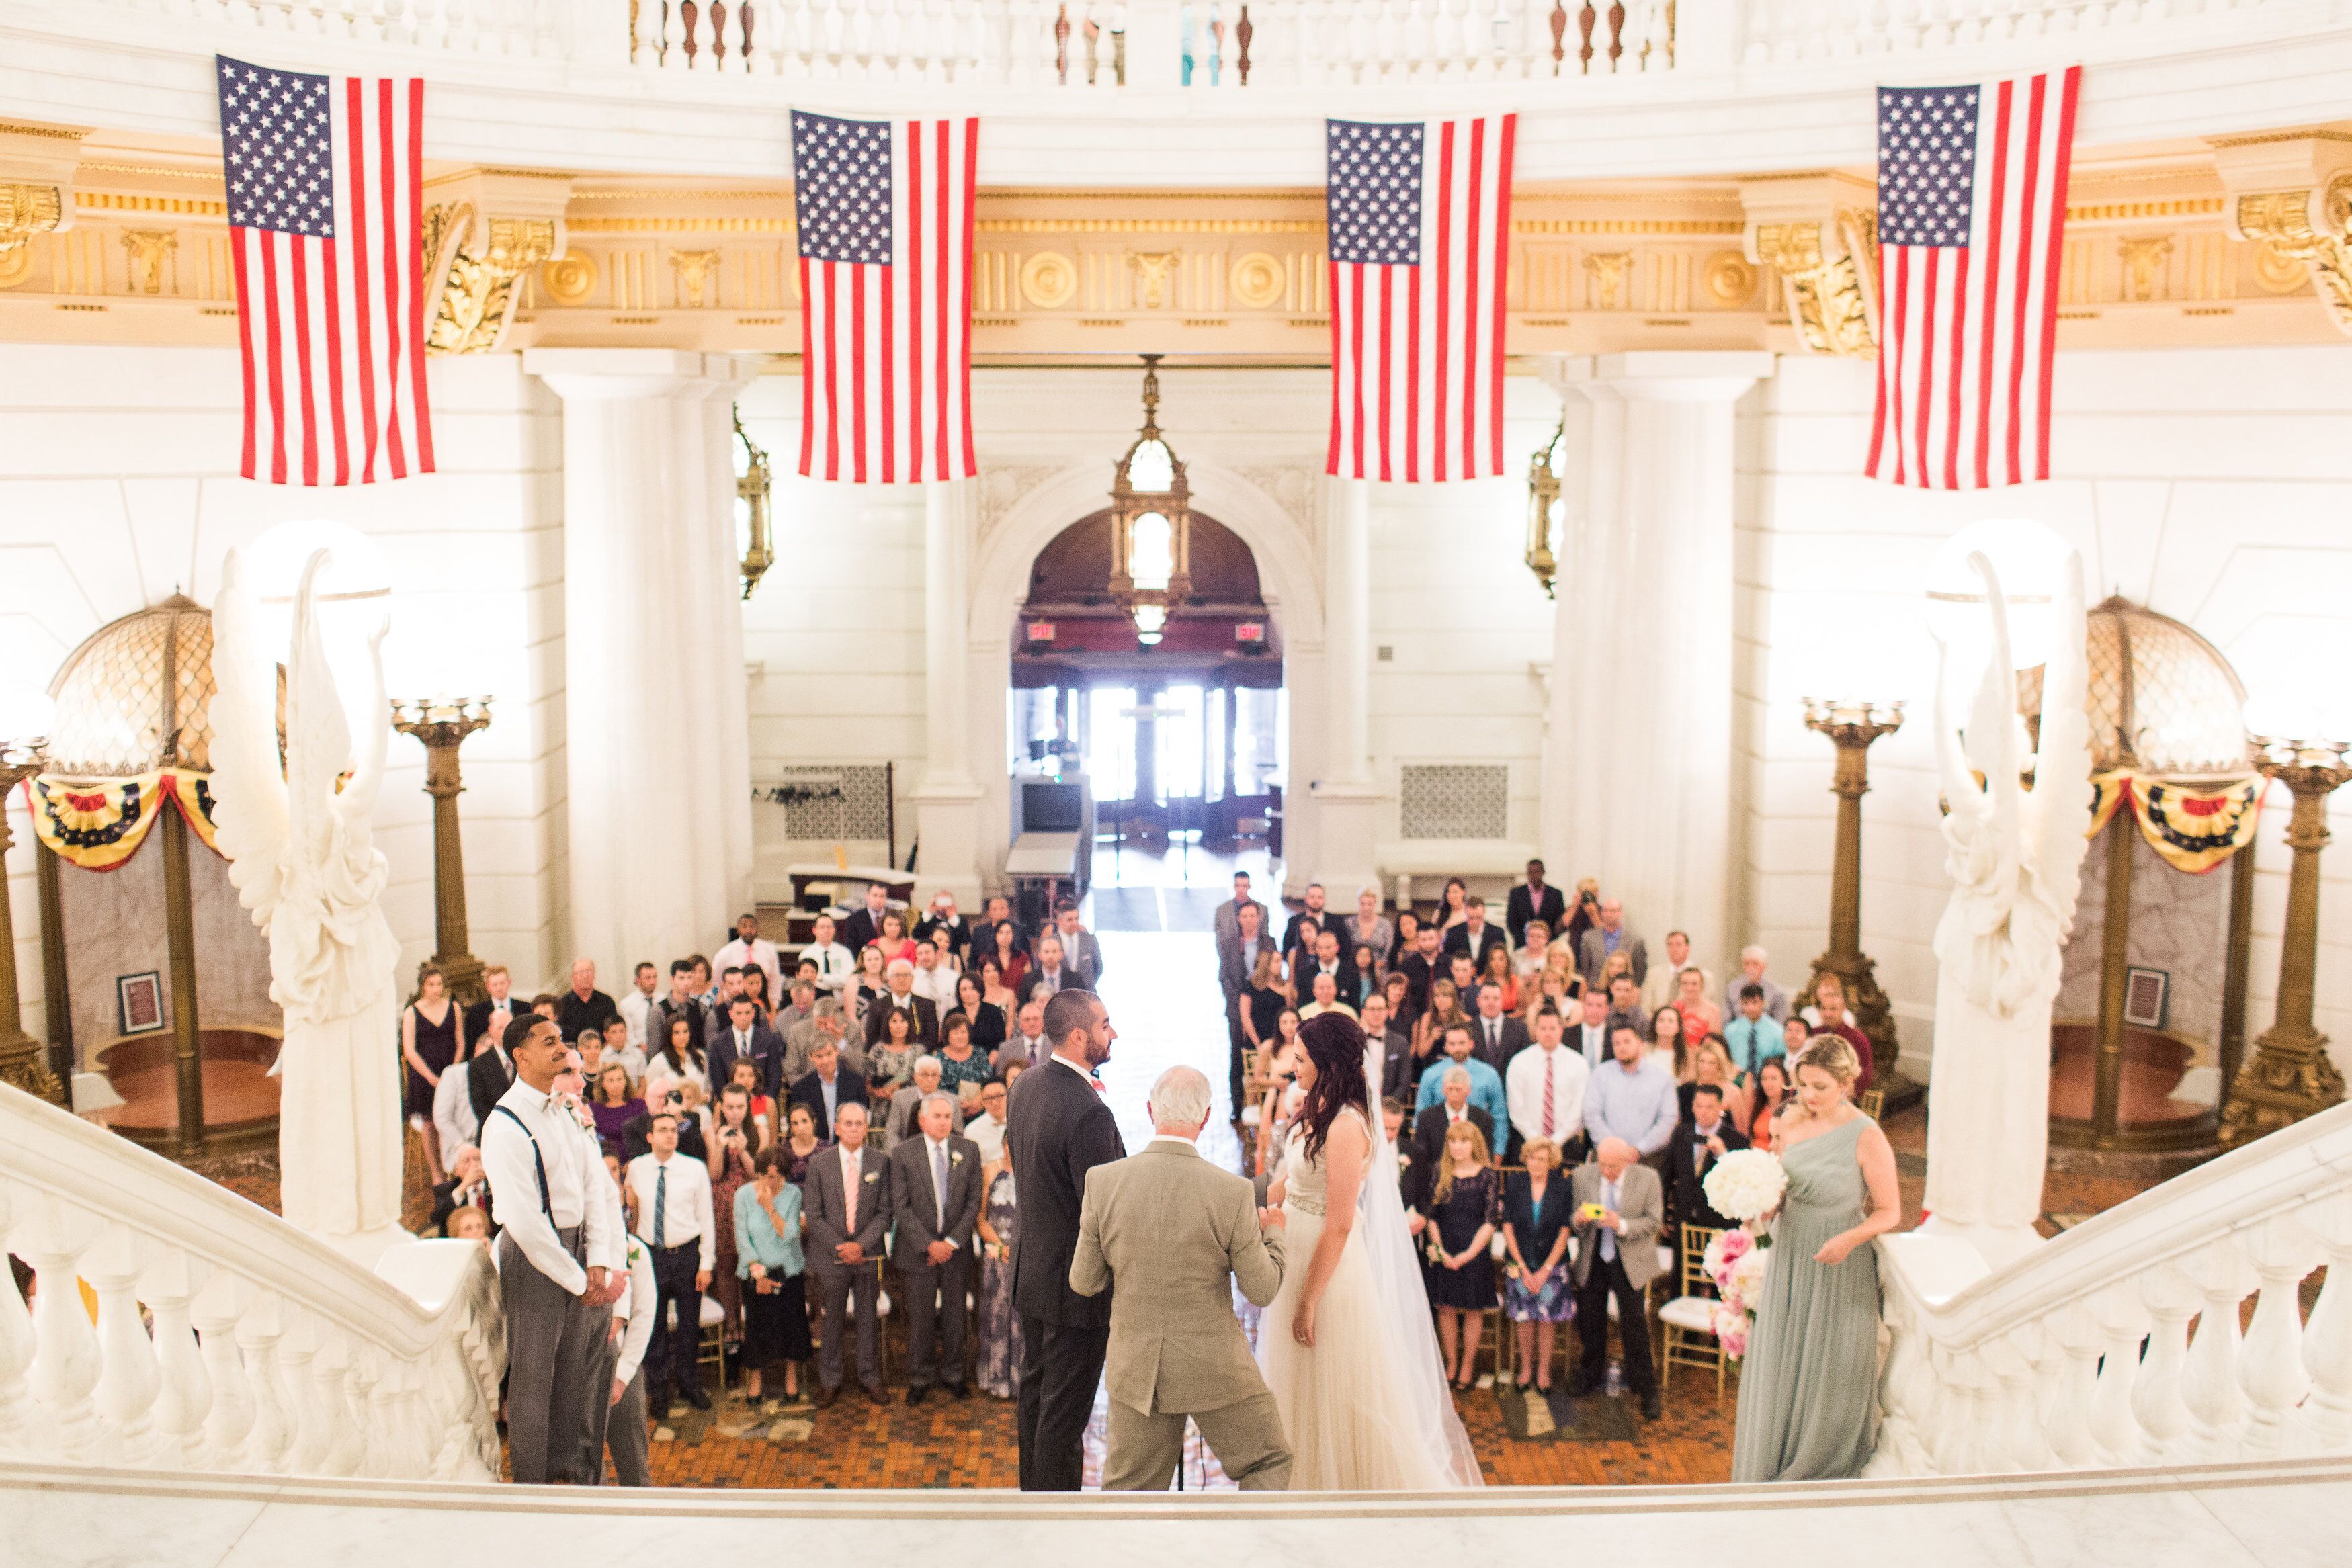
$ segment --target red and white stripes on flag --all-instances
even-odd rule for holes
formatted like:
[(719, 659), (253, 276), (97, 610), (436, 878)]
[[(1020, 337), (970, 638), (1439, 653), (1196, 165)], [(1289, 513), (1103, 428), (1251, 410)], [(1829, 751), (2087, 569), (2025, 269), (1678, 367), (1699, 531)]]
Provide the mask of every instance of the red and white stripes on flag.
[(1873, 477), (1926, 489), (1979, 489), (2047, 479), (2054, 332), (2067, 188), (2081, 68), (1956, 87), (1879, 89), (1879, 383), (1867, 470)]
[(977, 474), (970, 408), (971, 242), (977, 140), (977, 119), (867, 121), (793, 111), (793, 131), (803, 346), (802, 476), (856, 483), (909, 483), (970, 477)]
[(271, 69), (218, 57), (218, 89), (241, 345), (245, 419), (240, 472), (247, 478), (309, 486), (367, 483), (435, 471), (424, 356), (425, 312), (421, 233), (423, 80), (332, 77)]
[(1418, 484), (1503, 475), (1503, 382), (1508, 218), (1516, 116), (1401, 123), (1327, 120), (1327, 202), (1332, 353), (1332, 406), (1327, 471), (1334, 476)]

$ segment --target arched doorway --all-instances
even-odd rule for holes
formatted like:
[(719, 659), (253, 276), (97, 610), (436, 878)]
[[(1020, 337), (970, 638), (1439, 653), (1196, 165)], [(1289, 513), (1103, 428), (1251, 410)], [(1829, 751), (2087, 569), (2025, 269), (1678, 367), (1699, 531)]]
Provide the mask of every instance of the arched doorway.
[(1150, 855), (1174, 845), (1217, 854), (1260, 845), (1278, 852), (1286, 733), (1281, 639), (1249, 545), (1214, 517), (1195, 508), (1190, 524), (1192, 591), (1156, 643), (1147, 645), (1108, 594), (1112, 547), (1111, 513), (1101, 509), (1066, 528), (1036, 553), (1013, 621), (1007, 714), (1008, 771), (1085, 776), (1096, 805), (1097, 841), (1112, 851), (1097, 873), (1118, 881), (1128, 846)]

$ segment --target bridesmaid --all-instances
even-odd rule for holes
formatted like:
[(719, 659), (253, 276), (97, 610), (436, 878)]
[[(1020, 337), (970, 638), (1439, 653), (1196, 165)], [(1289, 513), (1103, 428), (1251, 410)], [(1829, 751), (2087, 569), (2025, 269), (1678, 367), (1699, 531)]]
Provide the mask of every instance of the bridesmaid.
[(1838, 1036), (1816, 1035), (1795, 1064), (1797, 1105), (1777, 1120), (1780, 1151), (1789, 1181), (1782, 1207), (1772, 1222), (1769, 1260), (1741, 1381), (1732, 1473), (1734, 1482), (1837, 1479), (1857, 1475), (1874, 1448), (1880, 1299), (1874, 1238), (1895, 1229), (1901, 1218), (1895, 1155), (1881, 1129), (1848, 1099), (1862, 1065), (1851, 1045)]
[(434, 1098), (441, 1078), (458, 1059), (463, 1042), (463, 1015), (446, 991), (443, 970), (429, 962), (420, 967), (417, 992), (401, 1016), (402, 1052), (407, 1070), (405, 1106), (409, 1123), (419, 1130), (429, 1186), (444, 1180), (438, 1137), (433, 1120)]
[(983, 1250), (979, 1303), (977, 1379), (983, 1393), (1007, 1400), (1018, 1397), (1024, 1349), (1022, 1322), (1012, 1297), (1012, 1252), (1018, 1227), (1017, 1195), (1009, 1143), (998, 1163), (988, 1171), (978, 1229)]

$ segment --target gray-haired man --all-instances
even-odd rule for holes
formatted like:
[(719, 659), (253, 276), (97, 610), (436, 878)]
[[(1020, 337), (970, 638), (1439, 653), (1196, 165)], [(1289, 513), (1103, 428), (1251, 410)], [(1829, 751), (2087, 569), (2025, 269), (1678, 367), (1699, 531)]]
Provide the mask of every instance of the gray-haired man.
[(933, 1382), (944, 1383), (951, 1398), (966, 1397), (963, 1354), (967, 1298), (972, 1270), (971, 1240), (981, 1205), (981, 1158), (976, 1145), (953, 1132), (956, 1106), (951, 1096), (932, 1092), (920, 1103), (916, 1134), (895, 1144), (889, 1157), (893, 1187), (892, 1211), (897, 1222), (890, 1260), (899, 1275), (908, 1313), (909, 1365), (908, 1406), (922, 1402)]

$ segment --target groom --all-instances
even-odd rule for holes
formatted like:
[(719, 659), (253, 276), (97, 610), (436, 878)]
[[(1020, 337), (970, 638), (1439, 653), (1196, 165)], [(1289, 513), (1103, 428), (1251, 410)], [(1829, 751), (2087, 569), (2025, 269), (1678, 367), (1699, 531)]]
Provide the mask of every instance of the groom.
[(1098, 1297), (1117, 1281), (1108, 1348), (1109, 1432), (1102, 1490), (1166, 1490), (1180, 1461), (1188, 1415), (1231, 1478), (1244, 1490), (1286, 1490), (1293, 1465), (1276, 1402), (1263, 1380), (1231, 1302), (1234, 1285), (1260, 1308), (1273, 1302), (1283, 1278), (1282, 1214), (1256, 1209), (1252, 1184), (1202, 1159), (1194, 1145), (1213, 1113), (1210, 1083), (1197, 1069), (1170, 1068), (1153, 1085), (1149, 1103), (1156, 1134), (1139, 1155), (1093, 1169), (1087, 1176), (1079, 1235), (1068, 1282), (1083, 1297)]
[(1076, 1492), (1082, 1485), (1082, 1440), (1104, 1365), (1111, 1319), (1109, 1301), (1073, 1291), (1069, 1282), (1087, 1172), (1127, 1155), (1096, 1071), (1108, 1059), (1116, 1034), (1097, 995), (1076, 988), (1056, 991), (1044, 1005), (1042, 1029), (1053, 1054), (1017, 1080), (1008, 1104), (1006, 1144), (1019, 1178), (1020, 1220), (1012, 1257), (1013, 1304), (1022, 1320), (1024, 1352), (1017, 1414), (1021, 1490)]

